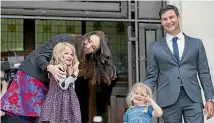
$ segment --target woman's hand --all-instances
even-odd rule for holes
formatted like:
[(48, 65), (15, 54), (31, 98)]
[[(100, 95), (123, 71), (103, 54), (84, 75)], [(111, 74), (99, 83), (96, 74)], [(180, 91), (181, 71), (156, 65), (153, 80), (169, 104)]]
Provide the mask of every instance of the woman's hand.
[(66, 72), (65, 71), (61, 71), (59, 68), (61, 67), (58, 65), (48, 65), (47, 67), (47, 71), (48, 71), (53, 75), (55, 79), (58, 79), (60, 77), (61, 78), (65, 78), (66, 74)]

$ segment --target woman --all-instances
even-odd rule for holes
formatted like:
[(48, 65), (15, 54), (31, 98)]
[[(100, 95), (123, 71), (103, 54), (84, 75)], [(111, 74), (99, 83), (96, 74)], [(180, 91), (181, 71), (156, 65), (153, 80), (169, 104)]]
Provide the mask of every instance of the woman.
[(56, 44), (60, 42), (67, 42), (72, 44), (75, 48), (77, 53), (78, 59), (80, 62), (80, 72), (79, 76), (91, 77), (93, 83), (102, 82), (110, 84), (112, 79), (116, 78), (116, 70), (112, 62), (112, 56), (107, 44), (107, 39), (105, 35), (102, 31), (95, 31), (88, 33), (83, 36), (79, 35), (66, 34), (62, 34), (52, 37), (39, 48), (35, 50), (30, 54), (26, 58), (22, 64), (6, 94), (2, 97), (1, 102), (1, 109), (6, 112), (13, 115), (21, 117), (21, 118), (34, 121), (39, 115), (40, 117), (41, 107), (45, 98), (49, 84), (48, 73), (49, 72), (57, 79), (59, 77), (63, 77), (66, 73), (61, 71), (58, 67), (53, 65), (49, 64), (49, 61), (52, 55), (53, 49)]

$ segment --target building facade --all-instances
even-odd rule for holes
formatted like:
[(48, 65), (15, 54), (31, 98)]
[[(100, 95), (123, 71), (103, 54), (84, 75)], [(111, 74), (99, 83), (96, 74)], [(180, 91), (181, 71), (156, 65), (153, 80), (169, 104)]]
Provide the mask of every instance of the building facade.
[[(182, 31), (191, 36), (201, 38), (204, 44), (207, 54), (213, 80), (214, 70), (214, 56), (212, 55), (213, 47), (214, 30), (210, 27), (214, 26), (213, 20), (214, 16), (212, 13), (214, 10), (214, 2), (212, 1), (207, 2), (199, 1), (142, 1), (131, 0), (127, 1), (86, 1), (82, 2), (76, 1), (69, 2), (45, 1), (41, 2), (35, 1), (22, 1), (2, 1), (1, 34), (1, 52), (7, 52), (8, 50), (29, 52), (38, 47), (44, 42), (48, 40), (51, 36), (62, 33), (73, 33), (84, 34), (87, 32), (95, 30), (103, 30), (109, 38), (109, 42), (113, 55), (113, 60), (117, 68), (120, 79), (113, 88), (109, 99), (110, 105), (106, 107), (104, 113), (97, 108), (100, 101), (98, 97), (102, 93), (98, 91), (91, 92), (98, 96), (89, 95), (88, 108), (89, 108), (84, 115), (85, 121), (92, 122), (93, 116), (100, 115), (107, 117), (105, 121), (111, 123), (121, 123), (123, 114), (126, 109), (125, 102), (125, 97), (129, 88), (135, 82), (143, 81), (145, 76), (146, 62), (146, 52), (149, 44), (152, 41), (160, 39), (164, 35), (164, 31), (161, 26), (158, 14), (160, 8), (166, 4), (172, 4), (178, 6), (181, 16), (181, 23)], [(205, 122), (208, 123), (214, 122), (214, 118), (213, 118)], [(161, 122), (161, 120), (154, 119), (154, 122)], [(27, 54), (22, 52), (20, 55)], [(93, 101), (95, 97), (97, 101)], [(94, 102), (98, 102), (95, 106)]]

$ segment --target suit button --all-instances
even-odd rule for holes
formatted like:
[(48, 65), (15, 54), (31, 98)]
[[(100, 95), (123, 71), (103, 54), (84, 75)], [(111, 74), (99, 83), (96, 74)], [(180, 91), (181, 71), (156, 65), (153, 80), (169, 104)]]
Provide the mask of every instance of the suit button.
[(180, 77), (177, 77), (177, 79), (180, 79)]

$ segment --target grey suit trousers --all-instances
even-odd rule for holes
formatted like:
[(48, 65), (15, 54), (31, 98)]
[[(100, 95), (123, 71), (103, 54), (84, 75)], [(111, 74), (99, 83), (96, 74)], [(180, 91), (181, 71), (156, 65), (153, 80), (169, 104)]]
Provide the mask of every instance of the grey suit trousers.
[(204, 123), (203, 106), (203, 104), (196, 102), (192, 101), (187, 94), (184, 89), (182, 85), (181, 88), (179, 96), (176, 102), (176, 103), (173, 104), (169, 106), (162, 108), (164, 113), (163, 116), (164, 123), (182, 123), (182, 116), (183, 116), (185, 123)]

